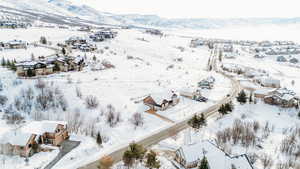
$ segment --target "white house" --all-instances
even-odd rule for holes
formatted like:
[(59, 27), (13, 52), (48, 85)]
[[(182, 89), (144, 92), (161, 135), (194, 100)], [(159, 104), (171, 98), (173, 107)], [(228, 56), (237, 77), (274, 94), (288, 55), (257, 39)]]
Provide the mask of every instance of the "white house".
[(207, 158), (210, 168), (211, 169), (231, 169), (233, 165), (234, 166), (238, 169), (253, 169), (253, 167), (250, 162), (246, 154), (239, 155), (235, 156), (228, 154), (223, 151), (211, 142), (209, 141), (205, 141), (194, 144), (185, 145), (176, 150), (175, 160), (178, 164), (184, 168), (188, 169), (189, 168), (196, 168), (199, 164), (199, 163), (204, 156)]

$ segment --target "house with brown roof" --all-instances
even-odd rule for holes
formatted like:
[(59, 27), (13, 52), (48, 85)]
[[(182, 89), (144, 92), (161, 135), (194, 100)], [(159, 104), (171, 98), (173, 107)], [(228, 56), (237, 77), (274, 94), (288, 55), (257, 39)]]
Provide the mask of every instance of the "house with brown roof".
[(14, 131), (11, 131), (7, 132), (1, 136), (1, 141), (0, 148), (2, 149), (2, 153), (6, 155), (18, 155), (24, 157), (29, 157), (33, 155), (37, 150), (36, 134), (33, 134), (21, 131), (22, 130), (18, 130)]
[(23, 127), (23, 130), (27, 130), (26, 131), (34, 134), (38, 136), (37, 137), (38, 144), (49, 144), (55, 146), (60, 146), (63, 141), (68, 139), (69, 137), (69, 135), (67, 129), (67, 122), (61, 121), (34, 121)]
[(143, 99), (143, 103), (146, 105), (152, 110), (159, 111), (157, 110), (163, 111), (167, 109), (168, 107), (173, 106), (174, 106), (179, 103), (180, 99), (179, 100), (179, 95), (174, 92), (165, 92), (167, 93), (153, 94), (152, 94)]

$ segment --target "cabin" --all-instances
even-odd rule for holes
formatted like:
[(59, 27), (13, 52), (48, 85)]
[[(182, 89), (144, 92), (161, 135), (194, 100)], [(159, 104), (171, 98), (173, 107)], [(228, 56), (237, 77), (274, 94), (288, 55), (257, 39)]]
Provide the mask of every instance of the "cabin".
[(28, 45), (28, 43), (24, 41), (20, 40), (14, 40), (10, 41), (4, 44), (4, 48), (13, 49), (26, 49)]
[(33, 155), (37, 150), (36, 134), (28, 133), (29, 132), (24, 132), (21, 130), (18, 129), (14, 131), (9, 131), (4, 134), (1, 136), (0, 145), (3, 154), (8, 155), (17, 155), (23, 157), (29, 157)]
[[(202, 142), (191, 144), (184, 145), (177, 149), (175, 153), (175, 157), (174, 160), (178, 166), (178, 167), (188, 169), (193, 168), (197, 168), (200, 164), (201, 159), (203, 159), (203, 157), (206, 157), (209, 165), (211, 169), (229, 169), (233, 166), (240, 169), (254, 169), (247, 155), (246, 154), (236, 155), (231, 155), (225, 152), (220, 148), (216, 145), (209, 141), (202, 141)], [(218, 160), (222, 159), (221, 162)]]
[(179, 97), (179, 95), (174, 92), (168, 92), (166, 93), (156, 94), (152, 94), (143, 99), (143, 103), (151, 109), (149, 110), (159, 111), (163, 111), (170, 107), (170, 106), (174, 106), (178, 104), (180, 100)]
[(63, 121), (48, 121), (44, 120), (46, 121), (35, 121), (28, 124), (21, 129), (26, 132), (35, 134), (37, 138), (37, 140), (36, 138), (38, 144), (46, 144), (54, 146), (60, 146), (64, 140), (65, 140), (69, 139), (69, 135), (67, 129), (67, 122)]

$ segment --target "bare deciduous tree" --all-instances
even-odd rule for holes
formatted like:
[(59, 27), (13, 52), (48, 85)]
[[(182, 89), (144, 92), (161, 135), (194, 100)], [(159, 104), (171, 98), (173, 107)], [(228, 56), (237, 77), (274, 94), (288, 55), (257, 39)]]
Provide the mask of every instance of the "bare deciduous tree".
[(98, 99), (97, 98), (97, 97), (90, 95), (88, 96), (87, 96), (85, 100), (86, 104), (86, 107), (89, 109), (94, 109), (98, 107), (99, 103)]
[(136, 127), (135, 128), (143, 125), (144, 123), (144, 119), (141, 113), (135, 112), (137, 113), (134, 113), (131, 119), (132, 124)]

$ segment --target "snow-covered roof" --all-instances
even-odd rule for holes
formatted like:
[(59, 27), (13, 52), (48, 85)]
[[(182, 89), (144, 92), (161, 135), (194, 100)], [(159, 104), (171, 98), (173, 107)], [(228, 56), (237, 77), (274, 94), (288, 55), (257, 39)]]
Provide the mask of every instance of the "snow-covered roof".
[(57, 127), (58, 124), (65, 125), (68, 123), (64, 121), (33, 121), (22, 128), (22, 131), (39, 135), (41, 135), (47, 132), (53, 133)]
[(262, 94), (266, 95), (273, 91), (277, 90), (273, 88), (260, 88), (262, 89), (255, 90), (254, 93), (257, 94)]
[(31, 133), (22, 131), (23, 130), (16, 130), (14, 131), (9, 131), (5, 133), (2, 135), (1, 136), (0, 140), (1, 144), (6, 144), (8, 143), (12, 145), (25, 146), (28, 142), (30, 138), (32, 135)]
[(175, 94), (178, 96), (178, 93), (177, 93), (173, 91), (166, 91), (168, 92), (155, 93), (150, 95), (157, 104), (162, 104), (163, 100), (171, 100), (171, 99), (174, 93)]
[(205, 141), (194, 144), (182, 146), (179, 150), (179, 152), (185, 159), (187, 163), (191, 163), (202, 159), (205, 154), (211, 169), (231, 168), (232, 164), (233, 165), (238, 169), (252, 169), (251, 165), (247, 159), (246, 155), (235, 156), (231, 156), (225, 153), (217, 147), (212, 143), (208, 141)]

